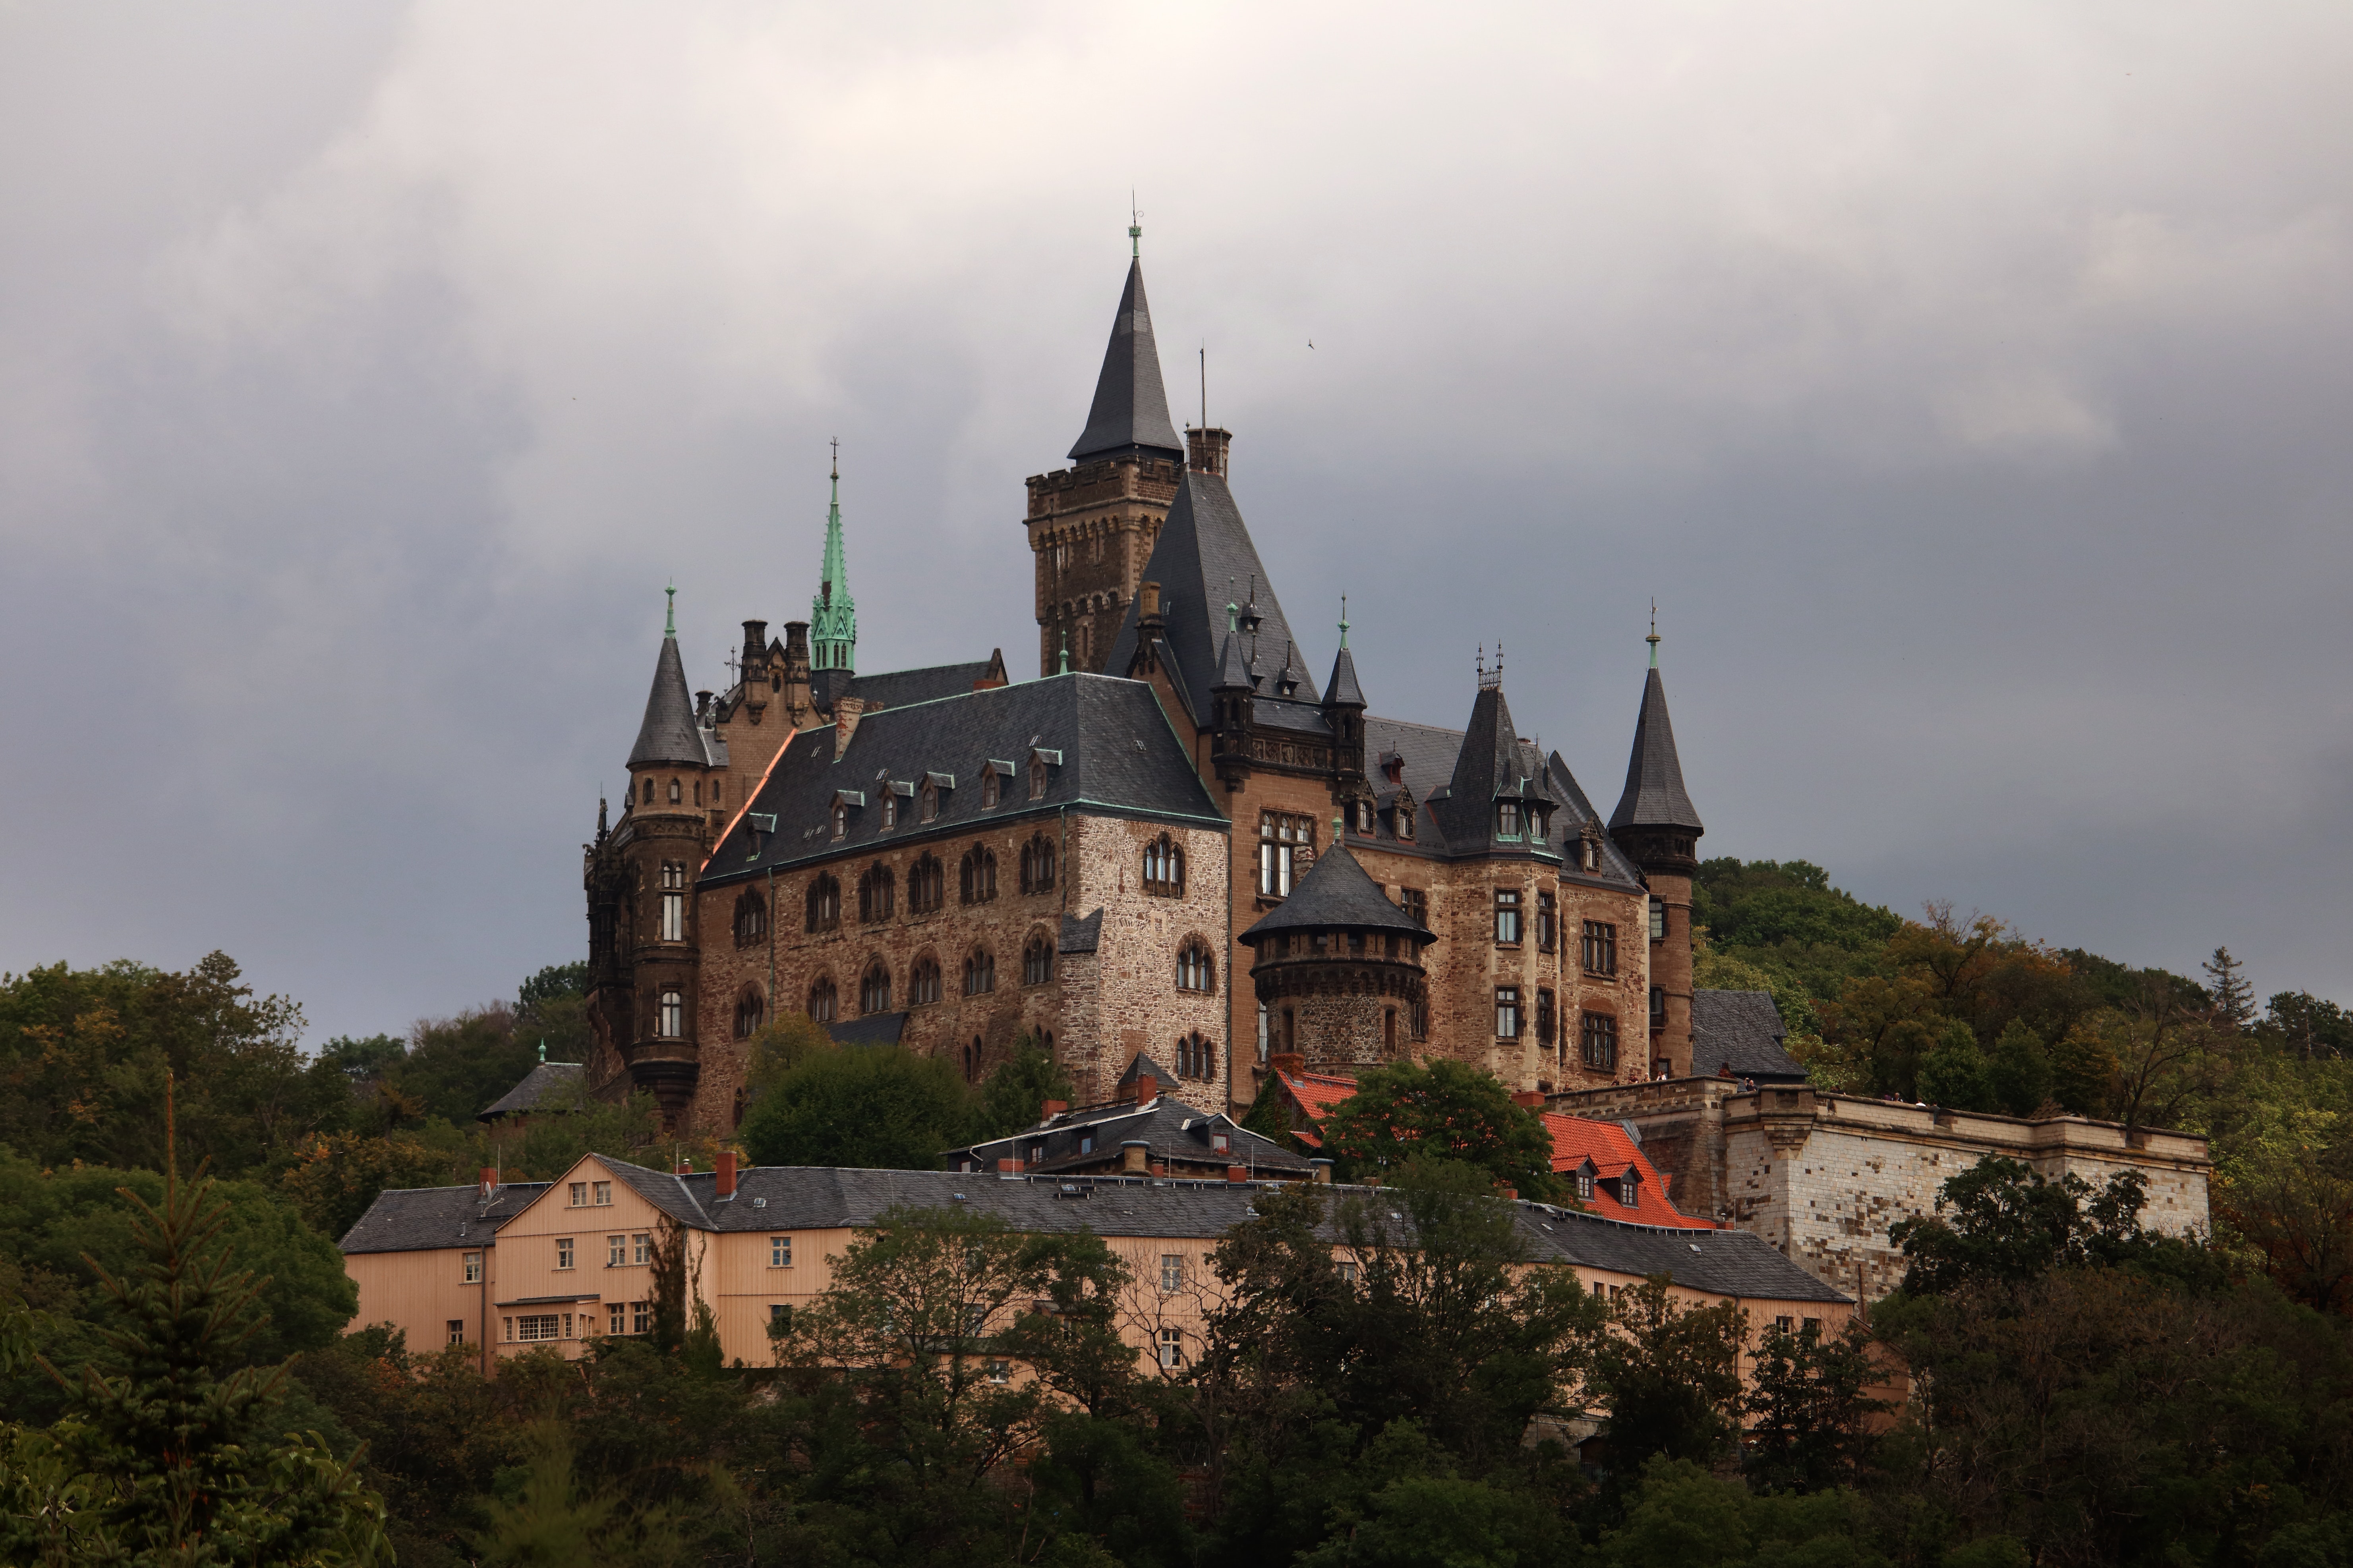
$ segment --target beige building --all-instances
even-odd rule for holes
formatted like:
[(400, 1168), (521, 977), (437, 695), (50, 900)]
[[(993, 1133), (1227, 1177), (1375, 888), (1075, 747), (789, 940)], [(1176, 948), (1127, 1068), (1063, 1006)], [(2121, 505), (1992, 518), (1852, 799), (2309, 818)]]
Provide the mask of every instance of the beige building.
[[(592, 1155), (554, 1183), (385, 1192), (343, 1240), (348, 1270), (359, 1287), (361, 1325), (392, 1324), (419, 1350), (458, 1342), (480, 1347), (485, 1372), (500, 1359), (545, 1345), (575, 1357), (596, 1338), (650, 1331), (655, 1242), (670, 1226), (682, 1246), (687, 1296), (712, 1307), (725, 1357), (755, 1366), (770, 1362), (769, 1322), (818, 1299), (854, 1236), (892, 1207), (969, 1205), (999, 1215), (1024, 1233), (1092, 1230), (1124, 1258), (1133, 1278), (1121, 1316), (1130, 1343), (1160, 1366), (1187, 1364), (1198, 1352), (1204, 1316), (1222, 1297), (1209, 1258), (1222, 1234), (1249, 1216), (1261, 1184), (1095, 1175), (1084, 1177), (776, 1167), (670, 1174)], [(1747, 1310), (1753, 1333), (1815, 1320), (1832, 1333), (1843, 1325), (1852, 1302), (1745, 1230), (1670, 1230), (1521, 1201), (1512, 1205), (1522, 1243), (1534, 1263), (1572, 1268), (1582, 1286), (1602, 1295), (1665, 1273), (1677, 1297), (1694, 1304), (1736, 1300)]]

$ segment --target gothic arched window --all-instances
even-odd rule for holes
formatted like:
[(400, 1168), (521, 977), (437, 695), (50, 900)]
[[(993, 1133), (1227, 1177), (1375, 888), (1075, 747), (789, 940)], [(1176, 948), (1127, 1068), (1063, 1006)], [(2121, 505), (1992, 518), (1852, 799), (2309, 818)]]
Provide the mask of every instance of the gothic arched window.
[(1168, 835), (1164, 834), (1145, 846), (1143, 865), (1143, 886), (1147, 893), (1166, 897), (1182, 897), (1184, 890), (1184, 858), (1182, 850)]
[(1053, 889), (1056, 874), (1056, 844), (1050, 837), (1040, 832), (1023, 847), (1020, 858), (1020, 889), (1025, 894), (1041, 893)]
[(837, 1013), (837, 994), (835, 985), (829, 977), (821, 976), (813, 984), (808, 994), (807, 1016), (820, 1024), (834, 1022)]
[(680, 1038), (683, 1037), (684, 1008), (682, 992), (669, 988), (659, 993), (657, 1013), (657, 1034), (663, 1038)]
[(1023, 960), (1023, 984), (1032, 986), (1047, 984), (1052, 977), (1055, 952), (1054, 944), (1043, 932), (1032, 936), (1025, 947)]
[(1000, 785), (999, 775), (994, 767), (985, 767), (983, 771), (981, 805), (984, 809), (993, 809), (998, 804)]
[(1196, 937), (1186, 941), (1179, 949), (1176, 963), (1176, 984), (1180, 990), (1206, 993), (1213, 991), (1213, 973), (1212, 958), (1207, 944)]
[(766, 933), (767, 911), (765, 900), (758, 890), (747, 888), (739, 897), (734, 905), (733, 931), (737, 945), (748, 945), (760, 940)]
[(813, 933), (839, 929), (840, 915), (840, 891), (839, 880), (830, 874), (820, 874), (812, 879), (807, 890), (806, 917), (807, 931)]
[(944, 867), (935, 856), (925, 854), (918, 859), (910, 871), (908, 893), (911, 914), (936, 913), (944, 905)]
[(1178, 1039), (1176, 1047), (1178, 1077), (1206, 1079), (1214, 1076), (1214, 1047), (1207, 1038), (1197, 1032)]
[(733, 1034), (737, 1039), (747, 1038), (760, 1028), (765, 1020), (765, 1000), (756, 985), (747, 984), (739, 994), (734, 1011)]
[(994, 954), (985, 948), (976, 948), (965, 960), (963, 969), (963, 994), (969, 996), (994, 992)]
[(891, 1007), (891, 979), (888, 967), (878, 958), (867, 968), (860, 981), (860, 1010), (862, 1016), (888, 1012)]
[(972, 1041), (962, 1048), (962, 1061), (964, 1074), (968, 1082), (978, 1082), (980, 1076), (980, 1067), (983, 1052), (983, 1045), (979, 1037), (976, 1036)]
[(960, 866), (960, 896), (962, 903), (970, 904), (992, 901), (996, 895), (996, 861), (992, 851), (976, 846), (963, 857)]
[(668, 789), (668, 803), (674, 805), (681, 803), (682, 794), (681, 781), (675, 777), (669, 781)]
[(941, 969), (936, 959), (927, 954), (917, 958), (911, 971), (909, 996), (910, 1006), (938, 1003), (941, 997)]
[(875, 923), (891, 920), (895, 912), (895, 876), (888, 866), (878, 863), (870, 867), (860, 879), (858, 890), (859, 918), (862, 923)]

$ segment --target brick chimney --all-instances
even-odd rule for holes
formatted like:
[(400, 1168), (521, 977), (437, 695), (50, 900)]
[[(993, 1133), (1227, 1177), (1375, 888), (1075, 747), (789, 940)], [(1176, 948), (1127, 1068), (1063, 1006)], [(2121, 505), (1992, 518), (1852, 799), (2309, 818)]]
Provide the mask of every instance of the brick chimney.
[(479, 1171), (480, 1200), (486, 1203), (494, 1199), (498, 1185), (498, 1173), (495, 1167), (480, 1167)]
[(743, 623), (744, 641), (740, 660), (743, 695), (749, 722), (757, 725), (771, 692), (766, 624), (764, 620), (747, 619)]
[(1240, 1183), (1248, 1181), (1250, 1173), (1246, 1166), (1240, 1165), (1229, 1165), (1226, 1170), (1226, 1179), (1230, 1183)]
[(1512, 1103), (1524, 1108), (1539, 1109), (1546, 1102), (1543, 1093), (1533, 1091), (1514, 1092), (1511, 1097)]
[(1068, 1101), (1057, 1100), (1046, 1100), (1041, 1101), (1039, 1122), (1050, 1121), (1057, 1115), (1066, 1111), (1070, 1109)]
[(1018, 1175), (1022, 1171), (1022, 1162), (1017, 1158), (1000, 1158), (997, 1162), (997, 1170), (1000, 1175)]
[(737, 1155), (733, 1150), (720, 1152), (717, 1163), (716, 1197), (723, 1199), (732, 1198), (736, 1191), (737, 1180)]
[(681, 1176), (692, 1173), (693, 1167), (691, 1159), (681, 1158), (678, 1163), (675, 1174)]
[(1188, 427), (1186, 432), (1188, 468), (1195, 471), (1224, 477), (1229, 472), (1229, 451), (1231, 436), (1230, 431), (1216, 427)]
[(1138, 1105), (1147, 1104), (1158, 1097), (1157, 1080), (1148, 1074), (1136, 1079), (1133, 1092), (1134, 1102)]
[(1129, 1174), (1146, 1174), (1149, 1170), (1149, 1143), (1144, 1140), (1124, 1141), (1121, 1145), (1123, 1160), (1123, 1173)]
[(864, 706), (863, 700), (847, 697), (837, 698), (835, 704), (834, 755), (837, 762), (845, 754), (858, 728)]
[(1310, 1161), (1312, 1183), (1328, 1184), (1333, 1182), (1334, 1161), (1329, 1158), (1316, 1158)]
[(810, 655), (807, 637), (808, 623), (802, 621), (786, 622), (786, 636), (781, 671), (771, 670), (771, 681), (782, 680), (779, 689), (789, 721), (797, 730), (810, 725), (813, 704)]

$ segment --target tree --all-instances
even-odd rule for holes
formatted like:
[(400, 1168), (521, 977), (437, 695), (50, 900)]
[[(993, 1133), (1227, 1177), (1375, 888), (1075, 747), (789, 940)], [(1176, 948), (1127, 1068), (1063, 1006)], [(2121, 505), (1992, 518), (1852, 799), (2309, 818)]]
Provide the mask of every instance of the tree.
[(1495, 1184), (1513, 1187), (1530, 1199), (1551, 1198), (1559, 1189), (1551, 1166), (1552, 1141), (1538, 1113), (1514, 1103), (1499, 1079), (1475, 1068), (1442, 1058), (1423, 1066), (1406, 1060), (1359, 1074), (1356, 1093), (1327, 1114), (1319, 1131), (1344, 1179), (1377, 1176), (1415, 1160), (1455, 1162), (1481, 1167)]
[(2201, 967), (2208, 979), (2207, 989), (2214, 1018), (2227, 1027), (2243, 1030), (2254, 1023), (2253, 986), (2244, 978), (2244, 965), (2223, 946), (2218, 946)]
[(2353, 1149), (2341, 1143), (2326, 1147), (2260, 1148), (2243, 1161), (2215, 1194), (2218, 1216), (2239, 1239), (2261, 1253), (2265, 1272), (2289, 1297), (2318, 1310), (2353, 1315)]
[(2258, 1037), (2284, 1046), (2304, 1063), (2353, 1055), (2353, 1015), (2337, 1005), (2305, 992), (2283, 992), (2270, 997), (2263, 1021), (2254, 1027)]
[(2052, 1076), (2048, 1052), (2040, 1036), (2022, 1019), (2013, 1019), (2004, 1029), (1988, 1058), (1988, 1083), (1999, 1108), (2011, 1116), (2029, 1117), (2038, 1115), (2052, 1094)]
[(419, 1137), (406, 1132), (366, 1137), (354, 1131), (315, 1135), (297, 1151), (279, 1186), (305, 1221), (320, 1235), (339, 1240), (386, 1188), (461, 1184), (464, 1176), (462, 1150), (429, 1148)]
[(1017, 1041), (1012, 1056), (989, 1075), (981, 1087), (972, 1127), (966, 1135), (973, 1142), (1008, 1135), (1037, 1124), (1042, 1103), (1049, 1100), (1070, 1100), (1074, 1091), (1069, 1075), (1033, 1036), (1026, 1033)]
[(1838, 1336), (1825, 1339), (1815, 1325), (1793, 1332), (1777, 1326), (1767, 1330), (1754, 1355), (1750, 1388), (1743, 1402), (1749, 1421), (1744, 1467), (1753, 1485), (1766, 1492), (1815, 1492), (1860, 1481), (1873, 1445), (1871, 1420), (1892, 1406), (1866, 1394), (1867, 1387), (1883, 1380), (1870, 1360), (1871, 1332), (1860, 1318), (1853, 1318)]
[(538, 1062), (537, 1039), (518, 1031), (516, 1011), (501, 1001), (437, 1020), (419, 1020), (411, 1030), (407, 1053), (400, 1064), (387, 1072), (390, 1082), (416, 1103), (419, 1117), (437, 1117), (460, 1127), (470, 1125), (477, 1114), (517, 1085)]
[(1590, 1336), (1588, 1393), (1609, 1414), (1603, 1431), (1614, 1479), (1628, 1482), (1654, 1456), (1709, 1464), (1729, 1449), (1737, 1432), (1741, 1391), (1736, 1361), (1746, 1336), (1746, 1314), (1734, 1300), (1702, 1308), (1681, 1305), (1671, 1297), (1669, 1277), (1661, 1274), (1628, 1288), (1610, 1304), (1607, 1319)]
[(1955, 1019), (1946, 1025), (1936, 1044), (1921, 1062), (1917, 1084), (1919, 1097), (1931, 1104), (1968, 1111), (1988, 1111), (1998, 1108), (1989, 1065), (1968, 1025)]
[(936, 1170), (942, 1151), (955, 1144), (970, 1122), (972, 1094), (949, 1062), (892, 1047), (827, 1047), (781, 1073), (753, 1105), (740, 1130), (745, 1150), (755, 1163)]
[(315, 1434), (271, 1442), (268, 1425), (285, 1387), (285, 1370), (250, 1365), (251, 1345), (265, 1328), (261, 1285), (234, 1264), (224, 1237), (233, 1215), (205, 1179), (184, 1184), (169, 1162), (158, 1205), (122, 1190), (133, 1215), (130, 1232), (143, 1261), (121, 1276), (92, 1263), (111, 1311), (103, 1333), (121, 1375), (87, 1364), (72, 1378), (44, 1357), (38, 1364), (68, 1394), (72, 1418), (50, 1435), (58, 1450), (97, 1480), (67, 1554), (73, 1561), (205, 1562), (390, 1561), (381, 1501), (363, 1483), (353, 1461), (338, 1461)]
[(2051, 1182), (2021, 1162), (1989, 1154), (1969, 1169), (1941, 1184), (1933, 1215), (1908, 1218), (1890, 1226), (1890, 1237), (1911, 1261), (1902, 1289), (1910, 1295), (1939, 1295), (1978, 1285), (2018, 1286), (2031, 1282), (2057, 1268), (2120, 1262), (2146, 1256), (2157, 1243), (2137, 1223), (2147, 1180), (2137, 1172), (2119, 1173), (2098, 1190), (2072, 1173)]

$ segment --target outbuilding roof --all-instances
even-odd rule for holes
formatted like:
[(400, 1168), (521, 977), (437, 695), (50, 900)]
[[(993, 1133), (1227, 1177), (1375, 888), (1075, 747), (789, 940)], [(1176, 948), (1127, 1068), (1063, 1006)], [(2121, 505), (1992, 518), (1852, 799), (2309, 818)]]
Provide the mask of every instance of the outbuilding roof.
[(1701, 1077), (1716, 1074), (1728, 1068), (1732, 1076), (1765, 1082), (1795, 1082), (1806, 1079), (1806, 1068), (1789, 1056), (1783, 1044), (1787, 1032), (1769, 991), (1694, 990), (1692, 1003), (1693, 1070)]

